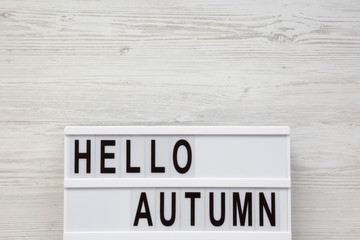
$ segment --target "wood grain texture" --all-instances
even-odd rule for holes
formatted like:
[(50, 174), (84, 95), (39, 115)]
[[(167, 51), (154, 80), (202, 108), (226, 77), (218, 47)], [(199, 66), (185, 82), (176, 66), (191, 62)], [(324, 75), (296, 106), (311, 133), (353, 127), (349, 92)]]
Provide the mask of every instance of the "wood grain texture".
[(358, 0), (333, 0), (215, 1), (115, 0), (93, 1), (43, 1), (39, 0), (19, 1), (0, 0), (0, 239), (62, 239), (63, 215), (63, 127), (69, 125), (289, 125), (292, 132), (292, 214), (293, 239), (360, 239), (360, 234), (360, 64), (360, 5)]

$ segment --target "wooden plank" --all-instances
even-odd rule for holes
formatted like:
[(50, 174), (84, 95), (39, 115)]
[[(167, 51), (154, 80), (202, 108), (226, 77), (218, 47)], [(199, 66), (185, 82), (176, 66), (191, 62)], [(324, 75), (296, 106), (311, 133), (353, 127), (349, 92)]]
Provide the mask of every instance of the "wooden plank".
[(359, 157), (360, 135), (359, 121), (360, 117), (360, 6), (357, 0), (241, 1), (200, 0), (196, 1), (135, 0), (131, 1), (51, 1), (35, 0), (23, 1), (1, 0), (0, 8), (0, 239), (62, 239), (63, 215), (63, 127), (69, 125), (282, 125), (291, 127), (293, 239), (358, 239), (360, 235), (359, 205), (360, 167)]

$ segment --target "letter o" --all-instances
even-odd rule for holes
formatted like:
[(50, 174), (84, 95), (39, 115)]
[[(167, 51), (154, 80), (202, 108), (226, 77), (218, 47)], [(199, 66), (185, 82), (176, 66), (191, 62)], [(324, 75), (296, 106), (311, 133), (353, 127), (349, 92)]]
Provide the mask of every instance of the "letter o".
[[(190, 145), (186, 140), (182, 139), (178, 141), (177, 141), (174, 147), (173, 152), (173, 161), (175, 169), (181, 174), (185, 174), (190, 169), (192, 160), (192, 153)], [(179, 166), (177, 157), (178, 153), (178, 150), (180, 146), (184, 146), (186, 148), (187, 152), (187, 164), (183, 168)]]

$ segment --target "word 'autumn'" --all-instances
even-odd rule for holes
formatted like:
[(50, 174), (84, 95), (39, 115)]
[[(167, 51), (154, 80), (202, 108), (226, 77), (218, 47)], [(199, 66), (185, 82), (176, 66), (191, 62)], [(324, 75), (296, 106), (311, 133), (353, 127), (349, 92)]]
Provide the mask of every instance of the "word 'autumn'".
[[(205, 197), (209, 202), (206, 215), (208, 216), (211, 224), (216, 227), (221, 227), (224, 223), (226, 218), (232, 218), (232, 226), (253, 226), (253, 219), (254, 207), (259, 214), (257, 218), (259, 222), (259, 226), (264, 226), (264, 212), (266, 212), (267, 218), (272, 227), (276, 226), (275, 192), (271, 192), (271, 199), (269, 205), (264, 193), (265, 192), (259, 192), (258, 199), (258, 206), (254, 206), (253, 192), (247, 192), (244, 194), (235, 191), (229, 196), (224, 192), (221, 192), (220, 197), (220, 204), (214, 204), (214, 192), (209, 192), (207, 196), (202, 196), (200, 192), (190, 192), (185, 192), (180, 201), (189, 201), (190, 205), (187, 209), (180, 209), (180, 211), (176, 211), (176, 205), (182, 203), (177, 203), (176, 192), (171, 192), (171, 203), (166, 202), (166, 206), (172, 205), (169, 207), (165, 208), (165, 192), (160, 192), (160, 196), (159, 206), (155, 207), (156, 213), (160, 215), (161, 224), (164, 226), (169, 227), (173, 225), (182, 217), (178, 216), (186, 211), (190, 212), (189, 219), (181, 223), (182, 224), (190, 223), (190, 226), (196, 226), (197, 218), (201, 218), (203, 216), (196, 216), (196, 208), (206, 208), (202, 205), (196, 204), (197, 200)], [(145, 221), (149, 227), (153, 226), (153, 218), (154, 212), (151, 212), (149, 205), (153, 204), (148, 199), (146, 192), (141, 192), (135, 216), (133, 222), (133, 226), (135, 227), (139, 225), (139, 221)], [(228, 208), (232, 209), (230, 216), (226, 214)], [(229, 197), (231, 202), (230, 207), (226, 204)], [(215, 214), (215, 209), (220, 209), (220, 214)], [(217, 195), (217, 202), (219, 202), (218, 193)]]

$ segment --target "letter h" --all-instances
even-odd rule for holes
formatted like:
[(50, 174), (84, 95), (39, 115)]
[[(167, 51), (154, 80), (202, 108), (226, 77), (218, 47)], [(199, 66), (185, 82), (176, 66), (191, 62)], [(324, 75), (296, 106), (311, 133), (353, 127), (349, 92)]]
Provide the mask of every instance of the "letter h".
[(75, 140), (75, 167), (74, 171), (75, 173), (79, 173), (79, 159), (86, 159), (86, 173), (91, 173), (91, 140), (87, 140), (87, 145), (86, 152), (84, 153), (79, 153), (79, 140)]

